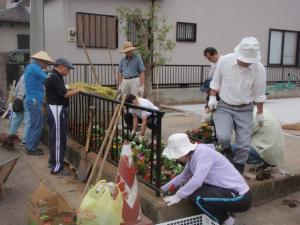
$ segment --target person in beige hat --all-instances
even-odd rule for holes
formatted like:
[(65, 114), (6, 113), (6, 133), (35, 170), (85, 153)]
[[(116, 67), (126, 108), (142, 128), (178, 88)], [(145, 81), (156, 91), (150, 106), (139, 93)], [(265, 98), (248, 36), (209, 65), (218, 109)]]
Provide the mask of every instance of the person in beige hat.
[(44, 83), (47, 78), (47, 75), (44, 71), (49, 63), (53, 63), (53, 61), (50, 57), (46, 51), (41, 51), (31, 56), (33, 60), (26, 68), (24, 73), (25, 89), (25, 110), (28, 110), (30, 115), (28, 133), (26, 140), (26, 145), (25, 149), (27, 154), (37, 156), (44, 154), (42, 150), (38, 148), (38, 146), (42, 132), (44, 123), (43, 116), (42, 108), (44, 99)]
[[(254, 105), (257, 105), (257, 111), (256, 120), (259, 126), (263, 126), (264, 121), (263, 112), (263, 104), (266, 98), (265, 94), (266, 88), (266, 74), (265, 69), (261, 62), (260, 45), (257, 39), (253, 37), (245, 37), (236, 47), (233, 53), (225, 55), (218, 64), (210, 85), (211, 90), (208, 105), (211, 111), (216, 110), (214, 114), (214, 121), (216, 128), (216, 134), (219, 142), (224, 150), (224, 152), (230, 159), (238, 170), (243, 173), (245, 164), (247, 160), (251, 145), (251, 141), (253, 112)], [(233, 128), (235, 131), (235, 142), (238, 149), (234, 155), (230, 147)], [(220, 98), (219, 104), (216, 97), (218, 91)]]
[(120, 92), (124, 95), (131, 94), (138, 96), (143, 97), (144, 93), (144, 83), (145, 77), (144, 72), (145, 68), (143, 62), (143, 61), (140, 55), (134, 52), (135, 49), (136, 51), (136, 47), (134, 47), (132, 43), (128, 41), (124, 43), (123, 48), (120, 52), (125, 53), (125, 57), (123, 57), (119, 64), (118, 88)]
[(215, 150), (214, 145), (208, 144), (192, 144), (186, 134), (182, 133), (175, 133), (169, 137), (167, 146), (164, 150), (162, 154), (169, 159), (177, 160), (180, 163), (185, 165), (184, 171), (162, 187), (161, 188), (162, 192), (167, 192), (171, 186), (178, 189), (175, 194), (164, 198), (164, 200), (168, 206), (179, 203), (183, 199), (189, 198), (200, 212), (205, 214), (220, 225), (234, 225), (235, 219), (229, 215), (234, 212), (244, 212), (250, 208), (252, 199), (249, 187), (243, 178), (230, 162), (221, 154)]

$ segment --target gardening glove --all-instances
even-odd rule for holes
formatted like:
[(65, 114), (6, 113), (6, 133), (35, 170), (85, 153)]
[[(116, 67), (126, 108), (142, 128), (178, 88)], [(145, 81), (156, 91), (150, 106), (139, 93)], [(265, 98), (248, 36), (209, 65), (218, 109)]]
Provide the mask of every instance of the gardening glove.
[(143, 97), (144, 95), (144, 85), (142, 85), (139, 87), (139, 91), (140, 97)]
[(263, 113), (258, 114), (256, 116), (256, 120), (260, 128), (261, 127), (264, 125), (264, 117)]
[(143, 142), (144, 140), (144, 136), (140, 135), (139, 134), (138, 138), (140, 142)]
[(130, 134), (130, 139), (133, 139), (136, 135), (136, 131), (134, 130), (132, 130)]
[(117, 93), (121, 93), (121, 84), (118, 86)]
[(204, 114), (201, 121), (202, 124), (207, 123), (209, 123), (210, 118), (210, 114), (208, 113), (204, 113)]
[(209, 99), (208, 106), (211, 111), (214, 111), (216, 109), (218, 102), (216, 98), (216, 96), (210, 96)]
[(163, 199), (166, 203), (168, 205), (166, 206), (170, 206), (172, 205), (180, 202), (181, 200), (180, 196), (179, 198), (175, 193), (175, 195), (169, 196)]

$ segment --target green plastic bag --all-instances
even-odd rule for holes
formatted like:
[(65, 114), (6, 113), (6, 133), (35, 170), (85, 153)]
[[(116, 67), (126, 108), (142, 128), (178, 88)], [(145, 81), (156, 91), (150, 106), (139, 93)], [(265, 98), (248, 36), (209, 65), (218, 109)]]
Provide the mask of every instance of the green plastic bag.
[(122, 217), (122, 213), (123, 201), (122, 194), (118, 188), (114, 183), (108, 183), (104, 180), (101, 180), (90, 190), (86, 194), (81, 203), (77, 218), (77, 225), (119, 225), (123, 222)]

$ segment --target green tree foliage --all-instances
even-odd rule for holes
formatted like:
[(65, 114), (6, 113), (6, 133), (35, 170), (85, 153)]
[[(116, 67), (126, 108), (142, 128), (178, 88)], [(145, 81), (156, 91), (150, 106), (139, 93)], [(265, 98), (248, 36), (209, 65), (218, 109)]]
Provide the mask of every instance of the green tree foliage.
[(159, 11), (160, 7), (154, 2), (145, 12), (138, 8), (133, 8), (119, 7), (117, 11), (120, 22), (122, 25), (122, 30), (128, 36), (126, 37), (131, 37), (131, 29), (128, 29), (129, 24), (133, 25), (136, 32), (134, 44), (138, 49), (145, 63), (151, 62), (151, 69), (157, 65), (162, 65), (169, 61), (168, 53), (172, 51), (175, 46), (174, 42), (168, 38), (168, 33), (172, 30), (172, 26), (166, 23), (166, 19), (159, 15)]

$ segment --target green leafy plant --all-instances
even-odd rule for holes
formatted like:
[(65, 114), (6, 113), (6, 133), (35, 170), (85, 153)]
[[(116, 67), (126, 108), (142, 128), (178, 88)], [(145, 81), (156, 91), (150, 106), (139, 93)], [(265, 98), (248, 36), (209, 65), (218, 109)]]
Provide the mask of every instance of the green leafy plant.
[(128, 26), (130, 24), (135, 27), (136, 34), (136, 38), (134, 41), (135, 46), (137, 47), (144, 61), (151, 60), (153, 62), (152, 66), (161, 65), (165, 64), (171, 58), (166, 54), (171, 51), (172, 51), (175, 46), (175, 44), (172, 40), (168, 38), (168, 34), (172, 30), (172, 26), (167, 24), (165, 18), (159, 16), (159, 11), (160, 7), (155, 3), (149, 7), (148, 11), (144, 12), (141, 9), (137, 8), (132, 9), (132, 8), (121, 7), (117, 8), (117, 13), (121, 24), (123, 24), (121, 29), (129, 38), (132, 34)]
[[(152, 2), (148, 10), (144, 11), (138, 8), (131, 8), (121, 7), (117, 8), (117, 12), (119, 20), (122, 25), (120, 30), (126, 34), (129, 41), (133, 41), (139, 52), (144, 61), (146, 68), (146, 73), (150, 74), (146, 76), (145, 85), (145, 95), (148, 96), (152, 89), (152, 83), (151, 76), (153, 68), (158, 65), (162, 65), (169, 61), (170, 57), (169, 53), (175, 48), (175, 44), (168, 36), (172, 29), (171, 25), (167, 24), (166, 19), (162, 17), (159, 13), (160, 8), (158, 4)], [(135, 32), (133, 35), (132, 31), (132, 26)], [(134, 40), (130, 40), (132, 36)]]

